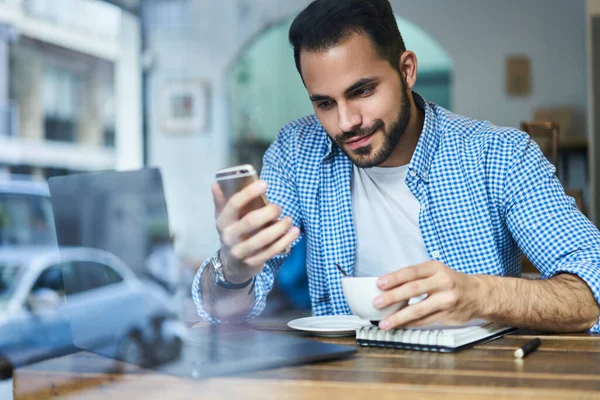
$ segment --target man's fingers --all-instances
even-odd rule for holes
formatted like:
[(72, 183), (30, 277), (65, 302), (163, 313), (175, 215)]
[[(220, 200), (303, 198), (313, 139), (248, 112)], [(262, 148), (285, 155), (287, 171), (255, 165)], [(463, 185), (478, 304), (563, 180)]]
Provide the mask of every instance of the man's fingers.
[(211, 191), (212, 191), (215, 210), (215, 220), (220, 215), (226, 203), (226, 199), (218, 183), (216, 183), (216, 182), (212, 184)]
[(398, 303), (407, 301), (412, 298), (420, 296), (424, 294), (431, 294), (441, 289), (438, 283), (440, 281), (434, 277), (436, 276), (432, 276), (427, 278), (414, 280), (394, 288), (385, 291), (374, 300), (374, 304), (376, 308), (383, 308), (394, 303)]
[(262, 249), (266, 249), (283, 236), (289, 230), (292, 225), (293, 221), (291, 217), (285, 217), (269, 227), (262, 230), (256, 234), (232, 247), (230, 251), (233, 256), (238, 259), (245, 259), (257, 253)]
[(250, 235), (259, 231), (268, 224), (272, 223), (278, 219), (281, 216), (282, 210), (280, 206), (273, 204), (271, 204), (258, 210), (253, 211), (244, 216), (240, 221), (238, 229), (239, 229), (242, 236)]
[(447, 292), (441, 292), (429, 296), (424, 300), (418, 303), (406, 307), (380, 322), (379, 328), (387, 330), (388, 329), (399, 328), (409, 326), (415, 321), (426, 320), (426, 318), (433, 317), (434, 314), (441, 312), (446, 312), (452, 309), (456, 303), (453, 295)]
[(408, 326), (411, 322), (424, 319), (435, 313), (442, 311), (442, 302), (434, 295), (416, 304), (407, 306), (399, 311), (393, 314), (384, 320), (380, 322), (379, 327), (384, 330)]
[(447, 323), (448, 313), (447, 311), (441, 311), (431, 314), (424, 318), (419, 320), (415, 320), (407, 323), (407, 324), (403, 326), (407, 328), (411, 327), (415, 327), (416, 328), (437, 323)]
[(275, 255), (283, 253), (285, 249), (289, 246), (299, 237), (300, 233), (300, 229), (297, 227), (292, 227), (284, 236), (269, 247), (265, 250), (245, 260), (248, 265), (263, 265), (267, 261), (275, 256)]
[(225, 205), (217, 221), (217, 228), (221, 230), (239, 219), (241, 210), (255, 199), (260, 196), (266, 193), (268, 187), (266, 182), (262, 181), (257, 181), (247, 186), (232, 196)]
[(224, 244), (231, 247), (241, 242), (246, 238), (253, 236), (269, 223), (273, 223), (280, 216), (282, 211), (279, 206), (271, 204), (258, 210), (253, 211), (244, 216), (241, 220), (230, 225), (222, 231), (221, 239)]
[(401, 269), (392, 273), (381, 276), (377, 283), (379, 288), (383, 290), (387, 290), (415, 280), (427, 278), (439, 271), (444, 265), (436, 261), (428, 262)]

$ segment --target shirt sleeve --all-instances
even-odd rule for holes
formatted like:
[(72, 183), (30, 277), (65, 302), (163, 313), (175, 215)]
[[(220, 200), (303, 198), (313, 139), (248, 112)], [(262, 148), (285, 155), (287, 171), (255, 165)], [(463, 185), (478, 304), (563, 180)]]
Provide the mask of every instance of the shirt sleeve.
[(202, 298), (201, 287), (201, 282), (202, 276), (204, 272), (210, 263), (210, 259), (207, 259), (201, 266), (198, 270), (195, 276), (192, 286), (192, 297), (197, 309), (198, 315), (204, 320), (211, 323), (219, 323), (220, 321), (215, 317), (210, 314), (205, 307), (204, 302)]
[[(294, 181), (295, 162), (294, 149), (294, 132), (284, 128), (264, 155), (261, 173), (261, 179), (266, 181), (269, 186), (267, 194), (270, 203), (279, 205), (282, 209), (282, 217), (289, 216), (293, 219), (293, 224), (301, 228), (300, 206)], [(254, 284), (255, 302), (251, 310), (245, 318), (246, 321), (258, 316), (265, 308), (267, 295), (272, 289), (277, 271), (289, 253), (275, 256), (265, 263), (263, 270), (257, 276)], [(217, 318), (208, 313), (202, 299), (200, 280), (206, 267), (210, 264), (210, 260), (206, 260), (200, 267), (195, 277), (192, 287), (192, 296), (200, 317), (209, 322), (214, 323), (220, 322)], [(292, 247), (299, 243), (300, 237), (292, 243)]]
[[(543, 280), (564, 272), (579, 276), (588, 285), (596, 300), (600, 305), (600, 232), (578, 209), (574, 199), (566, 195), (562, 186), (555, 174), (555, 167), (545, 158), (537, 144), (526, 135), (513, 151), (511, 167), (505, 179), (504, 190), (504, 205), (507, 227), (518, 245), (540, 272)], [(600, 321), (589, 330), (593, 332), (600, 332)]]

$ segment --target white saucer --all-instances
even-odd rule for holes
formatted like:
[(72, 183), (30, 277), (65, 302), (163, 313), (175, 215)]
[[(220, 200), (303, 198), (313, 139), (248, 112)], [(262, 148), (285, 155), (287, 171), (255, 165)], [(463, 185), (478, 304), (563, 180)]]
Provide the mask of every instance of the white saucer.
[(288, 322), (288, 327), (298, 330), (309, 332), (316, 336), (331, 337), (354, 336), (357, 328), (367, 325), (371, 325), (369, 321), (360, 319), (359, 317), (350, 315), (341, 315), (336, 316), (325, 316), (309, 317), (297, 319)]

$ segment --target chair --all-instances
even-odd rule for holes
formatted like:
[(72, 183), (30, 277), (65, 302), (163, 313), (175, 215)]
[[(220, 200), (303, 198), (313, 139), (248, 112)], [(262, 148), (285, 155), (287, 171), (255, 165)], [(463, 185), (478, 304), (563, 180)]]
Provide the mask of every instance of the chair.
[(559, 126), (557, 122), (551, 121), (533, 121), (531, 122), (521, 122), (521, 130), (530, 135), (530, 137), (536, 141), (540, 147), (540, 148), (553, 165), (558, 166), (559, 129)]
[[(554, 121), (537, 121), (525, 122), (521, 122), (521, 130), (529, 134), (532, 139), (536, 141), (544, 154), (555, 167), (558, 167), (559, 137), (559, 124)], [(574, 198), (580, 211), (585, 214), (583, 198), (583, 193), (581, 189), (565, 189), (565, 193), (569, 196)], [(533, 272), (537, 272), (537, 270), (523, 254), (523, 263), (522, 270), (524, 273)]]

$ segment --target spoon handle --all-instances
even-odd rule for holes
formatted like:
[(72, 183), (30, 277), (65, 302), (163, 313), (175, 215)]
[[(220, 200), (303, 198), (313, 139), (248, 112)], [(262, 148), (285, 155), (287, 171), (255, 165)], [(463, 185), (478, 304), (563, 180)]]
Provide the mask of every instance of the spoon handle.
[(338, 269), (342, 274), (345, 277), (349, 277), (349, 276), (337, 263), (335, 264)]

